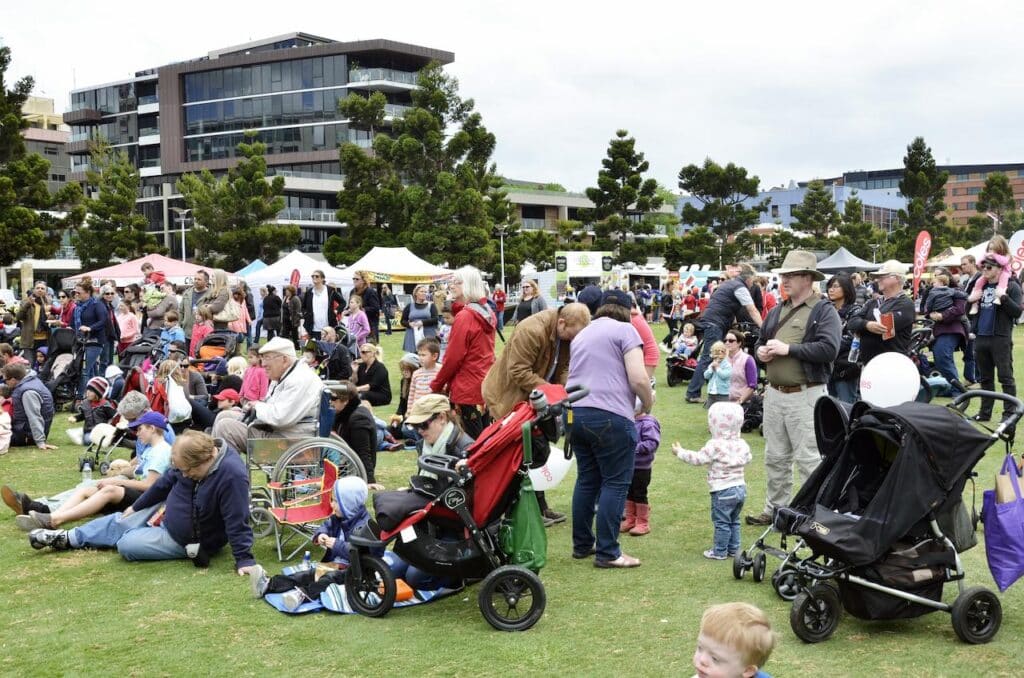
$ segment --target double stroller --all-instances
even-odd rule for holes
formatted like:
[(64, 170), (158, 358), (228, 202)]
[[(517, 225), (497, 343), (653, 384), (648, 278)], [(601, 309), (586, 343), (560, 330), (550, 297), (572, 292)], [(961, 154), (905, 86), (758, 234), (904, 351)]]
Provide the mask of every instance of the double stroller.
[[(344, 587), (351, 607), (359, 613), (375, 617), (385, 615), (395, 603), (396, 581), (386, 562), (375, 554), (394, 541), (394, 554), (429, 575), (456, 581), (483, 580), (477, 601), (484, 617), (496, 630), (517, 631), (529, 629), (542, 617), (546, 603), (545, 589), (537, 573), (547, 555), (518, 546), (509, 519), (520, 501), (535, 502), (527, 474), (532, 458), (532, 441), (536, 432), (552, 443), (559, 437), (561, 413), (572, 403), (588, 393), (584, 388), (568, 392), (560, 385), (542, 385), (531, 394), (530, 401), (519, 403), (509, 415), (486, 428), (470, 449), (464, 464), (446, 455), (424, 455), (418, 459), (419, 474), (411, 479), (412, 490), (376, 494), (374, 501), (376, 519), (355, 530), (349, 541), (352, 549)], [(543, 523), (538, 509), (533, 516), (536, 524), (522, 525), (543, 539)]]
[[(976, 520), (961, 500), (965, 485), (989, 446), (999, 439), (1010, 445), (1009, 431), (1024, 412), (1024, 405), (1014, 397), (972, 390), (946, 408), (913, 401), (889, 408), (875, 408), (863, 402), (848, 407), (826, 398), (819, 400), (815, 420), (819, 443), (828, 453), (788, 506), (776, 509), (772, 526), (784, 535), (796, 536), (811, 554), (800, 559), (793, 550), (783, 562), (795, 592), (790, 615), (791, 629), (805, 642), (820, 642), (833, 635), (843, 611), (868, 621), (912, 618), (936, 611), (950, 612), (955, 634), (966, 643), (988, 643), (998, 631), (1002, 620), (1001, 602), (993, 592), (983, 587), (966, 588), (960, 553), (976, 545)], [(964, 414), (970, 398), (993, 397), (1010, 403), (1015, 411), (990, 434), (975, 428)], [(951, 605), (942, 601), (943, 584), (956, 582), (960, 593)], [(758, 554), (762, 574), (764, 553)]]

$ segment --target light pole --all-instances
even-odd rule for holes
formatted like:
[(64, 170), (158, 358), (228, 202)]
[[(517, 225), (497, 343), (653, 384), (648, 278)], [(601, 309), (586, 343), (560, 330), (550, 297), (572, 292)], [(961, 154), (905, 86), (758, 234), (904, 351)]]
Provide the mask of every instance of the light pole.
[(191, 211), (191, 208), (171, 207), (170, 209), (178, 215), (179, 222), (181, 226), (181, 260), (186, 262), (186, 247), (185, 226), (188, 215)]
[(868, 245), (872, 250), (872, 263), (876, 263), (876, 257), (877, 251), (880, 247), (880, 244), (875, 243)]
[(722, 253), (724, 242), (722, 238), (716, 238), (715, 243), (718, 249), (719, 257), (719, 265), (718, 269), (720, 273), (723, 269)]
[(992, 220), (993, 224), (993, 235), (997, 235), (1001, 221), (997, 215), (992, 212), (986, 212), (986, 216), (987, 216)]
[(502, 290), (506, 291), (505, 282), (505, 270), (504, 247), (504, 239), (507, 229), (507, 225), (501, 225), (496, 227), (500, 238), (500, 275)]

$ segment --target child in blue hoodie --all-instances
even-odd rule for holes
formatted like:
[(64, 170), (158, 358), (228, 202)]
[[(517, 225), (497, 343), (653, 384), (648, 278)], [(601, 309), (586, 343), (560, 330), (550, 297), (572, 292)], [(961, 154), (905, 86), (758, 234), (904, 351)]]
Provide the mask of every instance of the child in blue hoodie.
[(269, 578), (262, 567), (257, 565), (249, 571), (250, 580), (254, 597), (261, 598), (268, 593), (282, 593), (285, 606), (292, 611), (308, 600), (317, 600), (322, 592), (332, 583), (344, 584), (344, 569), (348, 566), (349, 546), (347, 539), (356, 528), (368, 522), (370, 517), (365, 505), (368, 494), (367, 484), (360, 477), (349, 476), (339, 479), (334, 485), (331, 504), (335, 513), (326, 520), (314, 534), (313, 543), (324, 548), (326, 552), (321, 562), (337, 564), (340, 568), (316, 579), (315, 570), (298, 572), (291, 575), (275, 575)]

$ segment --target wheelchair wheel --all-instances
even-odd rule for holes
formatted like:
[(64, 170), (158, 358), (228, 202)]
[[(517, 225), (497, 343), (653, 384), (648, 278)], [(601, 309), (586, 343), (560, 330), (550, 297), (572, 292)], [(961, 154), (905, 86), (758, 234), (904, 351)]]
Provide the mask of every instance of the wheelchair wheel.
[(806, 643), (817, 643), (828, 639), (835, 632), (841, 617), (842, 609), (838, 594), (834, 588), (825, 584), (817, 584), (797, 595), (793, 602), (790, 614), (790, 625), (795, 634)]
[[(369, 555), (361, 555), (358, 568), (350, 567), (346, 570), (345, 581), (346, 594), (351, 607), (361, 615), (372, 617), (381, 617), (388, 613), (394, 605), (397, 589), (395, 578), (388, 565), (383, 559)], [(357, 577), (356, 568), (360, 571)]]
[(537, 575), (531, 571), (515, 565), (505, 565), (491, 572), (484, 580), (478, 595), (478, 602), (483, 616), (493, 628), (503, 631), (521, 631), (529, 629), (539, 621), (546, 606), (546, 595), (543, 584)]
[[(338, 468), (338, 477), (357, 476), (366, 481), (366, 471), (361, 461), (353, 450), (340, 437), (316, 437), (297, 442), (286, 450), (280, 457), (271, 474), (271, 481), (286, 484), (319, 477), (323, 475), (323, 460), (327, 459), (335, 463)], [(286, 500), (296, 497), (285, 497)]]
[(264, 538), (274, 533), (274, 520), (269, 508), (271, 503), (269, 499), (261, 496), (250, 496), (250, 517), (249, 522), (255, 539)]

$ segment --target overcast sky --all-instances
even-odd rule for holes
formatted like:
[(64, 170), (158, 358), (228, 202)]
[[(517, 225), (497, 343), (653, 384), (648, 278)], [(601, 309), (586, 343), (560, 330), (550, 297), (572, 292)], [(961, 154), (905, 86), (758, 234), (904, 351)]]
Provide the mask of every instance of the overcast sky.
[(5, 3), (0, 11), (0, 41), (14, 51), (10, 76), (34, 75), (37, 94), (53, 97), (64, 111), (70, 89), (131, 77), (135, 71), (203, 55), (213, 49), (296, 30), (341, 40), (385, 38), (453, 51), (462, 97), (473, 98), (487, 126), (497, 135), (497, 169), (507, 177), (559, 183), (574, 191), (592, 185), (614, 130), (627, 128), (651, 164), (650, 175), (675, 190), (679, 168), (709, 156), (719, 162), (736, 162), (760, 177), (762, 189), (797, 179), (835, 176), (847, 170), (897, 168), (912, 137), (923, 134), (939, 163), (1024, 162), (1022, 149), (1024, 5), (1010, 2), (969, 3), (957, 2), (704, 2), (698, 3), (485, 1), (287, 2), (89, 2), (58, 0), (46, 3)]

